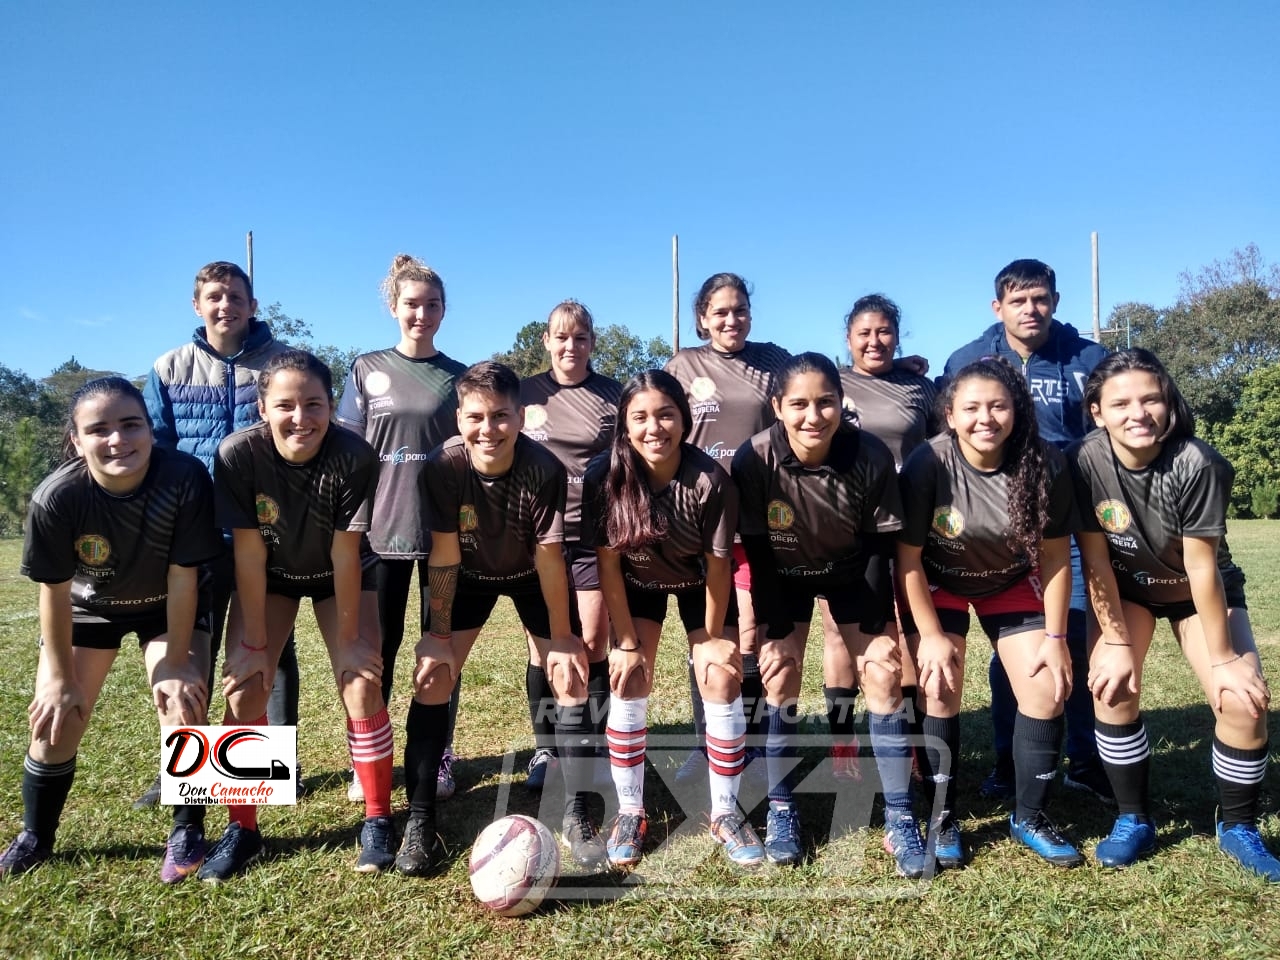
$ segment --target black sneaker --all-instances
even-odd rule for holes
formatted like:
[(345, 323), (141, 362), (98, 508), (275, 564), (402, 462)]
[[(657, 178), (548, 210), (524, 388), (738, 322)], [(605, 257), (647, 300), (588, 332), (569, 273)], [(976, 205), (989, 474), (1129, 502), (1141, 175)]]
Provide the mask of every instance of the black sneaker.
[(600, 866), (606, 860), (606, 845), (586, 813), (576, 813), (571, 811), (566, 813), (562, 823), (562, 838), (572, 860), (581, 866), (590, 868)]
[(547, 776), (551, 769), (557, 764), (558, 760), (554, 750), (544, 747), (536, 749), (528, 765), (528, 774), (526, 782), (527, 789), (532, 792), (541, 792), (544, 787)]
[(24, 829), (9, 845), (0, 856), (0, 878), (14, 877), (29, 871), (50, 858), (52, 852), (50, 848), (41, 846), (37, 836), (34, 832)]
[(1114, 792), (1108, 777), (1100, 763), (1079, 763), (1069, 762), (1062, 783), (1066, 788), (1091, 794), (1096, 799), (1109, 806), (1116, 806)]
[(1003, 804), (1010, 803), (1015, 799), (1016, 791), (1015, 773), (1012, 762), (1012, 757), (1007, 760), (998, 759), (996, 764), (980, 784), (978, 792), (980, 797)]
[(132, 802), (132, 809), (137, 810), (141, 810), (154, 807), (159, 804), (161, 795), (161, 780), (159, 774), (139, 797)]
[(436, 870), (444, 858), (444, 848), (437, 834), (434, 819), (418, 816), (407, 820), (401, 845), (394, 859), (395, 868), (401, 873), (410, 876), (427, 876)]
[(359, 873), (376, 873), (388, 870), (397, 860), (394, 851), (394, 828), (392, 819), (388, 817), (369, 817), (363, 823), (359, 838), (360, 852), (354, 868)]
[(216, 884), (224, 882), (246, 869), (248, 865), (261, 856), (264, 846), (261, 834), (258, 830), (248, 830), (235, 823), (230, 823), (218, 841), (209, 852), (197, 875), (200, 880)]

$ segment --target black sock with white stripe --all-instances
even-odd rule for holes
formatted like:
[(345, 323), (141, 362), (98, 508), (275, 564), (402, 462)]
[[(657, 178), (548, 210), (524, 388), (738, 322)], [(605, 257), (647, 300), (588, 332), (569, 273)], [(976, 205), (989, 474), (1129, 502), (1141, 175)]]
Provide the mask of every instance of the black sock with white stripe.
[(1258, 817), (1259, 797), (1267, 765), (1268, 745), (1253, 749), (1226, 746), (1215, 734), (1212, 751), (1212, 765), (1219, 792), (1222, 822), (1224, 830), (1238, 824), (1254, 825)]
[(35, 834), (42, 848), (51, 849), (68, 795), (74, 779), (77, 760), (75, 756), (63, 763), (47, 764), (36, 761), (27, 753), (24, 762), (24, 772), (21, 789), (24, 807), (23, 820), (24, 828)]
[(1134, 722), (1126, 724), (1110, 724), (1095, 720), (1095, 732), (1099, 756), (1112, 787), (1120, 814), (1134, 814), (1150, 817), (1149, 787), (1150, 761), (1149, 743), (1143, 719), (1140, 715)]

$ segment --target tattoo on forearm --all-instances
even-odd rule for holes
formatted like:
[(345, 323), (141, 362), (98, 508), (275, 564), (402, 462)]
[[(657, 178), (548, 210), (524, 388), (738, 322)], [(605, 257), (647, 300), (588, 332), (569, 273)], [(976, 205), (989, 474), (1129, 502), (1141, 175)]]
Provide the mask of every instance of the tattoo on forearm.
[(452, 608), (457, 586), (460, 563), (447, 566), (428, 566), (429, 609), (430, 613), (429, 626), (430, 632), (444, 637), (451, 633)]

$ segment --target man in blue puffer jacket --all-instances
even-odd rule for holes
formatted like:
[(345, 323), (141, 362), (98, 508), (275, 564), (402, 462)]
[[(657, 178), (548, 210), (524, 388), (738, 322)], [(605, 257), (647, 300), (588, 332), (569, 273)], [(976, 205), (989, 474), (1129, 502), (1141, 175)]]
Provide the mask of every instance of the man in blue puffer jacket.
[[(204, 325), (195, 329), (190, 342), (163, 354), (153, 365), (143, 391), (157, 444), (196, 455), (211, 473), (219, 443), (230, 433), (259, 421), (257, 376), (271, 358), (291, 348), (275, 339), (268, 325), (255, 317), (257, 305), (249, 276), (235, 263), (220, 261), (205, 265), (196, 275), (193, 306)], [(299, 671), (292, 634), (283, 651), (267, 714), (271, 725), (297, 725)], [(214, 669), (234, 580), (229, 538), (226, 554), (212, 565), (212, 590), (210, 686), (213, 690)], [(159, 779), (135, 802), (136, 807), (151, 806), (159, 801)]]
[[(945, 364), (944, 378), (955, 376), (962, 367), (985, 356), (1001, 356), (1023, 372), (1034, 400), (1040, 436), (1062, 449), (1092, 429), (1083, 406), (1083, 389), (1090, 372), (1109, 352), (1104, 346), (1081, 336), (1076, 329), (1053, 318), (1059, 302), (1054, 270), (1040, 260), (1022, 259), (1010, 263), (996, 276), (992, 308), (998, 321), (986, 329), (980, 337), (956, 350)], [(1066, 705), (1066, 786), (1089, 791), (1109, 802), (1113, 794), (1097, 753), (1092, 698), (1087, 683), (1088, 672), (1086, 599), (1078, 548), (1073, 539), (1071, 553), (1073, 587), (1068, 626), (1068, 646), (1072, 658), (1073, 688)], [(1016, 702), (1002, 663), (993, 654), (990, 667), (996, 767), (979, 788), (982, 795), (991, 799), (1009, 799), (1014, 791), (1012, 744)]]

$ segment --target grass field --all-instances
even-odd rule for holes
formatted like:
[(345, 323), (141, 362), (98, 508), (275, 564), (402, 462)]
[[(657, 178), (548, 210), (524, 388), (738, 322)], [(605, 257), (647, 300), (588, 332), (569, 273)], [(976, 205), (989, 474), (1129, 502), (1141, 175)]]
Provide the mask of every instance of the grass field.
[[(1166, 629), (1153, 649), (1146, 676), (1145, 714), (1156, 759), (1152, 776), (1160, 841), (1157, 855), (1125, 872), (1054, 870), (1007, 840), (1007, 812), (976, 797), (976, 788), (991, 762), (983, 639), (971, 635), (959, 804), (973, 859), (967, 868), (912, 885), (896, 879), (876, 829), (848, 832), (830, 827), (850, 812), (822, 791), (800, 795), (810, 858), (799, 870), (729, 871), (701, 828), (705, 788), (678, 799), (651, 768), (646, 787), (654, 847), (630, 882), (611, 877), (565, 879), (575, 894), (554, 899), (528, 919), (504, 920), (485, 913), (471, 897), (465, 862), (472, 838), (502, 810), (539, 815), (538, 802), (523, 789), (523, 769), (532, 747), (524, 696), (524, 646), (504, 601), (466, 666), (458, 735), (458, 796), (441, 805), (440, 829), (454, 856), (445, 874), (431, 879), (358, 875), (351, 870), (362, 809), (345, 801), (347, 760), (342, 715), (307, 605), (298, 631), (304, 683), (299, 753), (310, 792), (297, 808), (270, 808), (261, 816), (268, 857), (237, 882), (216, 888), (193, 881), (166, 889), (157, 880), (168, 812), (130, 810), (130, 802), (154, 774), (157, 732), (137, 648), (126, 648), (113, 670), (80, 753), (79, 769), (52, 863), (0, 887), (0, 957), (536, 957), (540, 956), (789, 957), (1280, 957), (1280, 889), (1248, 876), (1218, 853), (1212, 838), (1214, 802), (1209, 770), (1212, 717)], [(20, 781), (36, 655), (35, 588), (17, 574), (20, 543), (3, 540), (0, 545), (0, 832), (5, 843), (21, 828)], [(1231, 545), (1247, 575), (1254, 626), (1269, 674), (1280, 676), (1280, 523), (1233, 522)], [(665, 771), (680, 758), (655, 746), (677, 742), (689, 732), (682, 637), (665, 637), (650, 715), (652, 760)], [(1112, 817), (1093, 801), (1059, 789), (1051, 812), (1088, 851), (1108, 831)], [(812, 646), (805, 693), (806, 734), (823, 728), (817, 648)], [(1274, 763), (1265, 785), (1263, 834), (1280, 847)], [(391, 708), (400, 756), (408, 682), (403, 659)], [(879, 823), (855, 791), (854, 822)], [(542, 818), (556, 829), (561, 807), (552, 792)], [(208, 831), (220, 833), (226, 816), (213, 809)]]

